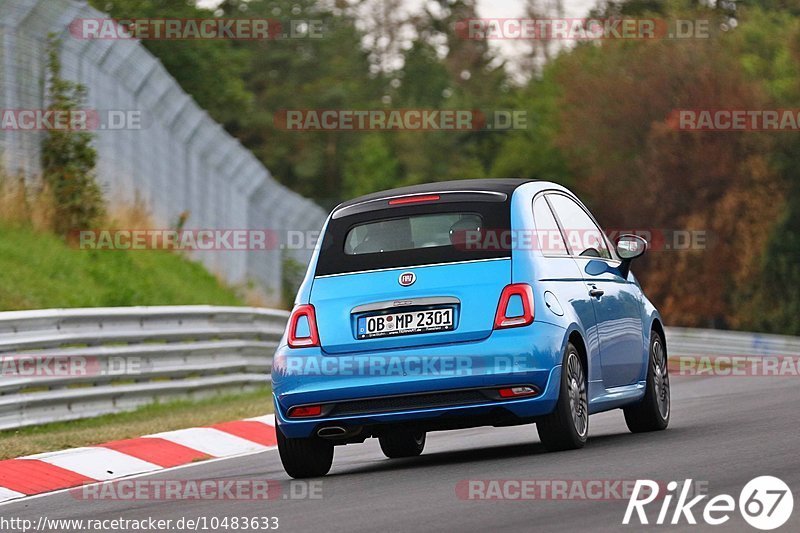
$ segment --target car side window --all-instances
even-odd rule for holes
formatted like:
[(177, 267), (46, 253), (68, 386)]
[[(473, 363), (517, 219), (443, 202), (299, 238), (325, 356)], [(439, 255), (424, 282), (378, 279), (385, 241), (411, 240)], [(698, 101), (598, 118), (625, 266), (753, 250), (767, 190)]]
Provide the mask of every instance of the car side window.
[(532, 240), (532, 244), (537, 245), (544, 255), (562, 255), (567, 256), (569, 253), (559, 228), (544, 195), (541, 195), (534, 200), (533, 207), (534, 220), (536, 229), (535, 234), (535, 240)]
[(582, 207), (569, 197), (559, 194), (546, 195), (551, 204), (560, 223), (570, 249), (575, 256), (594, 257), (606, 259), (612, 259), (611, 255), (602, 232)]

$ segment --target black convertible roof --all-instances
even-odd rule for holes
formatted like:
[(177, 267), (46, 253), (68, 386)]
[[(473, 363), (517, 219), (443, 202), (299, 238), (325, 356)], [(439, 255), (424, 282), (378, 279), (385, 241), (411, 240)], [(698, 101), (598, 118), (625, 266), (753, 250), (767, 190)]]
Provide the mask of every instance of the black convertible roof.
[(476, 179), (445, 181), (422, 184), (381, 191), (362, 196), (342, 203), (336, 209), (337, 211), (344, 208), (365, 202), (386, 198), (423, 193), (466, 191), (493, 192), (505, 193), (510, 196), (517, 187), (536, 180), (515, 178), (495, 178), (493, 179)]
[[(439, 213), (458, 214), (477, 214), (485, 227), (501, 233), (511, 228), (511, 198), (518, 187), (534, 180), (497, 178), (493, 179), (463, 180), (430, 183), (382, 191), (359, 197), (342, 204), (333, 211), (323, 238), (316, 268), (316, 276), (335, 275), (345, 273), (472, 260), (510, 258), (511, 248), (505, 246), (468, 248), (462, 249), (453, 245), (441, 245), (414, 247), (413, 252), (409, 249), (394, 249), (379, 253), (346, 253), (347, 241), (352, 229), (358, 226), (379, 221)], [(410, 233), (411, 227), (410, 221), (407, 225)]]

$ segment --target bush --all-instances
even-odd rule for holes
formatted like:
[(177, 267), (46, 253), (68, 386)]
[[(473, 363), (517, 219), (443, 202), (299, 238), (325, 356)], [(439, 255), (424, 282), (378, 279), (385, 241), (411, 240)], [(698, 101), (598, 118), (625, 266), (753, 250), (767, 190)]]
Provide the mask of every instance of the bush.
[[(103, 196), (95, 178), (94, 171), (98, 155), (92, 144), (94, 136), (84, 127), (65, 129), (55, 128), (48, 130), (42, 146), (42, 168), (45, 193), (52, 195), (54, 208), (53, 231), (65, 237), (72, 231), (89, 228), (104, 214)], [(51, 35), (48, 41), (48, 63), (49, 85), (48, 90), (49, 110), (58, 113), (78, 113), (82, 111), (86, 97), (86, 87), (61, 78), (61, 66), (59, 52), (60, 41)]]

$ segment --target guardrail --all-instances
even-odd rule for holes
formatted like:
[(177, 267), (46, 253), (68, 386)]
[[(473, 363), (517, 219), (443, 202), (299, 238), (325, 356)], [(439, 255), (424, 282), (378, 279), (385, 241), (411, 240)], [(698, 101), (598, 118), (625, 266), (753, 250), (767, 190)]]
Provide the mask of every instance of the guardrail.
[[(0, 313), (0, 421), (0, 429), (4, 429), (90, 417), (128, 410), (159, 400), (200, 397), (211, 394), (248, 390), (268, 382), (273, 352), (283, 332), (288, 312), (258, 308), (198, 306), (170, 306), (44, 310)], [(666, 335), (670, 356), (715, 355), (777, 355), (800, 356), (800, 338), (738, 332), (667, 327)]]
[(667, 346), (670, 357), (699, 355), (712, 356), (722, 355), (729, 356), (738, 355), (761, 356), (800, 356), (800, 337), (745, 332), (701, 329), (670, 327), (665, 329)]
[(0, 429), (5, 429), (95, 416), (132, 409), (157, 400), (199, 397), (214, 393), (248, 390), (268, 382), (273, 352), (283, 332), (288, 313), (276, 310), (238, 307), (180, 306), (74, 309), (8, 312), (0, 313), (0, 362), (6, 367), (0, 380)]

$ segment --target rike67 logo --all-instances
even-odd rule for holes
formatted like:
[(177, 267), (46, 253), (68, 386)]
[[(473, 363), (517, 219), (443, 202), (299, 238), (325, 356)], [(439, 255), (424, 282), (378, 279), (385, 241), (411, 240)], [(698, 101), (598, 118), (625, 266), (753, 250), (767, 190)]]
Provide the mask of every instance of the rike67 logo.
[(747, 523), (760, 530), (773, 530), (785, 524), (793, 514), (793, 497), (790, 487), (780, 479), (772, 476), (760, 476), (749, 481), (740, 492), (737, 502), (733, 496), (726, 494), (717, 495), (704, 502), (708, 494), (690, 495), (693, 485), (692, 479), (686, 479), (682, 485), (675, 481), (669, 482), (666, 486), (666, 491), (660, 492), (663, 485), (651, 480), (637, 480), (627, 506), (622, 523), (626, 525), (637, 522), (643, 525), (650, 524), (645, 507), (658, 500), (661, 504), (654, 524), (661, 525), (668, 523), (674, 525), (684, 523), (693, 525), (698, 523), (696, 514), (708, 525), (716, 526), (724, 524), (730, 520), (732, 515), (737, 509)]

